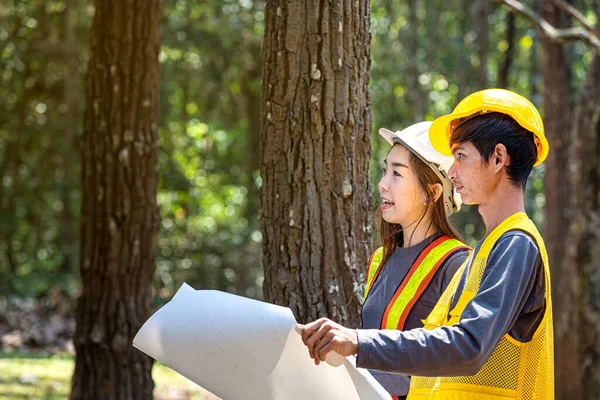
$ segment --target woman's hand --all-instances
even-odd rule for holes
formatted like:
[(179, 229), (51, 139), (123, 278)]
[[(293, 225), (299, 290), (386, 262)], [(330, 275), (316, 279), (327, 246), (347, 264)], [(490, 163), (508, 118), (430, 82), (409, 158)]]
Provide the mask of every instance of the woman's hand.
[(346, 328), (326, 318), (322, 318), (305, 325), (298, 325), (302, 332), (302, 340), (309, 350), (310, 357), (314, 360), (316, 365), (325, 360), (328, 353), (334, 351), (344, 357), (358, 353), (358, 338), (356, 330)]

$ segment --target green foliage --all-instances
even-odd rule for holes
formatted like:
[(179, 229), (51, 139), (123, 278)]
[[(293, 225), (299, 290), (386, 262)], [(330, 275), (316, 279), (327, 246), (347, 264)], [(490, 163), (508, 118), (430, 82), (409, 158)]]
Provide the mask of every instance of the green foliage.
[(159, 193), (162, 221), (158, 245), (157, 274), (157, 288), (161, 297), (168, 297), (185, 281), (198, 288), (216, 288), (253, 297), (262, 297), (262, 270), (260, 264), (261, 235), (257, 217), (258, 207), (258, 149), (251, 146), (258, 137), (260, 84), (260, 46), (262, 39), (262, 5), (249, 1), (210, 1), (199, 5), (183, 1), (175, 2), (165, 9), (163, 41), (160, 57), (162, 71), (161, 82), (160, 156), (161, 176)]
[[(0, 292), (35, 295), (56, 284), (73, 290), (78, 248), (77, 236), (79, 207), (79, 163), (76, 132), (80, 127), (83, 95), (81, 76), (86, 53), (81, 45), (88, 41), (92, 10), (79, 1), (72, 1), (70, 10), (63, 1), (36, 2), (16, 1), (0, 5), (0, 111), (0, 218)], [(71, 17), (65, 22), (67, 13)]]
[[(217, 288), (261, 298), (260, 234), (257, 216), (258, 204), (258, 146), (248, 151), (257, 140), (259, 111), (260, 46), (262, 38), (262, 4), (245, 1), (196, 3), (177, 1), (165, 4), (163, 37), (160, 58), (162, 70), (160, 94), (160, 187), (158, 195), (162, 219), (158, 248), (156, 289), (159, 297), (168, 298), (184, 280), (200, 288)], [(84, 78), (93, 8), (83, 1), (54, 1), (43, 3), (17, 1), (0, 7), (4, 22), (0, 26), (0, 101), (3, 111), (0, 116), (0, 293), (35, 296), (58, 284), (75, 292), (79, 244), (80, 179), (78, 137), (82, 130)]]
[[(258, 218), (260, 97), (261, 51), (264, 17), (264, 2), (249, 0), (209, 0), (202, 2), (178, 0), (164, 3), (162, 46), (159, 57), (161, 68), (159, 142), (160, 184), (158, 198), (162, 215), (158, 240), (156, 288), (157, 304), (170, 297), (184, 280), (198, 288), (216, 288), (258, 298), (262, 297), (261, 238)], [(53, 0), (38, 2), (19, 0), (0, 5), (0, 294), (36, 296), (55, 284), (76, 293), (79, 243), (80, 169), (78, 136), (81, 132), (84, 103), (84, 81), (93, 8), (89, 2)], [(480, 88), (498, 86), (510, 45), (507, 33), (508, 11), (491, 1), (487, 29), (483, 31), (474, 10), (481, 2), (372, 0), (371, 89), (373, 120), (373, 148), (370, 174), (375, 200), (381, 162), (389, 148), (376, 132), (378, 128), (400, 129), (420, 119), (431, 119), (448, 112), (465, 95)], [(507, 86), (530, 98), (541, 107), (540, 45), (538, 36), (527, 21), (517, 16)], [(533, 172), (526, 193), (526, 206), (535, 221), (542, 227), (544, 206), (543, 167)], [(572, 79), (573, 93), (580, 86), (592, 54), (582, 43), (568, 44), (567, 54), (573, 62)], [(483, 235), (483, 227), (474, 207), (452, 218), (471, 244)], [(583, 4), (575, 4), (593, 22), (594, 12)]]

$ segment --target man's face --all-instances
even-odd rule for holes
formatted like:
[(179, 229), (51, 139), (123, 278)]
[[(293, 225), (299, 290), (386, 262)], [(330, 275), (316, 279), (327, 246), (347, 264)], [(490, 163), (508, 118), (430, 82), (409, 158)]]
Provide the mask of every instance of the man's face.
[(461, 194), (463, 203), (470, 205), (479, 204), (486, 199), (497, 183), (498, 177), (494, 172), (492, 166), (485, 162), (478, 150), (469, 142), (453, 145), (452, 150), (455, 161), (449, 170), (448, 176), (452, 181), (457, 192)]

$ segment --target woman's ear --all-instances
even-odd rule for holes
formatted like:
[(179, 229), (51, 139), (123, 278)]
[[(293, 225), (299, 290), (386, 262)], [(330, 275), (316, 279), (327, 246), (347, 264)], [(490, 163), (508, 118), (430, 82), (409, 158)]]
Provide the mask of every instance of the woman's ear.
[(433, 203), (437, 202), (439, 200), (443, 193), (443, 187), (440, 183), (436, 183), (429, 186), (430, 192), (430, 194), (431, 192), (433, 197), (432, 202)]

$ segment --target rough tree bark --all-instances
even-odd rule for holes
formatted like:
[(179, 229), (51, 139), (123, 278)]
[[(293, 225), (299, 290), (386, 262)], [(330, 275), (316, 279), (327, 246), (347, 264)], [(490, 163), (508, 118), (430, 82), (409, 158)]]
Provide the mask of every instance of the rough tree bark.
[(370, 59), (370, 6), (368, 0), (268, 0), (265, 9), (265, 38), (263, 47), (262, 118), (261, 213), (265, 275), (264, 292), (266, 300), (291, 307), (299, 321), (306, 322), (324, 315), (351, 326), (358, 326), (363, 288), (369, 254), (369, 241), (371, 230), (371, 205), (368, 175), (370, 152), (371, 116), (368, 90)]
[(136, 1), (96, 0), (91, 39), (91, 50), (86, 80), (86, 105), (82, 143), (82, 208), (80, 269), (82, 288), (76, 311), (77, 328), (74, 340), (77, 353), (71, 399), (152, 399), (151, 360), (131, 346), (133, 336), (151, 312), (151, 283), (154, 271), (156, 239), (159, 217), (156, 200), (158, 175), (157, 164), (157, 138), (158, 91), (161, 0)]

